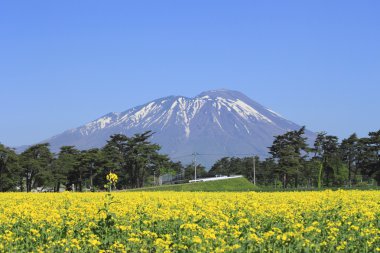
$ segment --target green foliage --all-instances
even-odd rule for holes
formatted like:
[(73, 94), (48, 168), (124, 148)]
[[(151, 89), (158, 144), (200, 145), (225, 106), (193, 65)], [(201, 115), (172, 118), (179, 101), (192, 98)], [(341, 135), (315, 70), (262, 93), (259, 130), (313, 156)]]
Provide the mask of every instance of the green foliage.
[(357, 163), (359, 147), (359, 140), (356, 134), (353, 134), (347, 139), (342, 140), (342, 142), (340, 146), (342, 158), (342, 161), (347, 164), (348, 174), (348, 182), (351, 187), (352, 183), (352, 182), (355, 178), (358, 173), (358, 168)]
[[(119, 179), (115, 188), (119, 189), (140, 188), (146, 185), (156, 185), (160, 176), (167, 175), (181, 182), (194, 179), (194, 163), (184, 167), (180, 162), (173, 162), (165, 155), (159, 153), (161, 147), (149, 141), (153, 134), (149, 131), (129, 137), (121, 134), (112, 135), (103, 148), (80, 151), (71, 146), (63, 146), (57, 155), (50, 152), (48, 143), (33, 145), (18, 156), (12, 149), (0, 144), (0, 191), (13, 191), (17, 190), (29, 192), (39, 187), (47, 191), (58, 191), (63, 188), (78, 191), (104, 189), (106, 175), (112, 172), (118, 174)], [(217, 161), (208, 173), (203, 165), (197, 164), (197, 178), (210, 177), (217, 175), (242, 175), (252, 182), (256, 179), (257, 185), (276, 189), (281, 188), (296, 188), (355, 187), (363, 184), (372, 185), (376, 184), (380, 186), (380, 130), (376, 132), (370, 132), (367, 137), (358, 138), (355, 133), (340, 142), (338, 137), (323, 132), (318, 134), (312, 148), (308, 147), (304, 136), (305, 126), (300, 129), (276, 136), (270, 150), (271, 157), (261, 161), (259, 157), (224, 157)]]
[(12, 149), (8, 148), (1, 144), (0, 145), (0, 191), (3, 192), (13, 190), (15, 190), (18, 181), (19, 167), (18, 158), (16, 154)]
[[(379, 185), (380, 180), (379, 149), (379, 132), (371, 132), (368, 138), (359, 138), (354, 134), (340, 143), (336, 136), (328, 135), (323, 132), (318, 134), (312, 149), (306, 145), (306, 139), (302, 137), (303, 129), (296, 131), (292, 131), (276, 137), (271, 148), (270, 146), (272, 157), (262, 161), (256, 158), (256, 177), (258, 185), (276, 189), (280, 187), (289, 187), (293, 189), (300, 187), (310, 189), (316, 187), (320, 189), (327, 187), (353, 187), (363, 180), (370, 184), (373, 178)], [(216, 162), (209, 172), (207, 176), (238, 174), (243, 175), (253, 182), (253, 166), (252, 157), (241, 158), (229, 157), (224, 157)]]
[(377, 182), (377, 183), (380, 187), (380, 130), (376, 132), (370, 132), (368, 138), (364, 138), (363, 137), (362, 142), (364, 145), (364, 149), (362, 153), (361, 160), (359, 163), (361, 163), (363, 167), (362, 169), (364, 175), (374, 178)]
[(136, 134), (132, 137), (128, 137), (120, 134), (111, 136), (111, 138), (103, 150), (108, 161), (107, 165), (108, 165), (111, 171), (117, 172), (120, 176), (120, 180), (118, 184), (118, 188), (126, 188), (127, 184), (131, 188), (136, 188), (143, 187), (146, 179), (157, 171), (157, 177), (161, 172), (161, 170), (169, 164), (168, 156), (159, 154), (160, 146), (156, 144), (153, 144), (147, 140), (154, 134), (150, 130), (141, 134)]
[(77, 158), (79, 154), (79, 151), (72, 146), (64, 146), (60, 148), (60, 153), (58, 154), (58, 158), (53, 161), (52, 170), (54, 187), (54, 191), (57, 192), (59, 191), (62, 183), (66, 183), (69, 174), (73, 172), (75, 168), (77, 162)]
[(270, 154), (272, 154), (272, 157), (277, 160), (278, 164), (276, 171), (283, 180), (283, 186), (286, 188), (292, 179), (296, 188), (297, 187), (300, 174), (304, 163), (305, 157), (303, 153), (307, 152), (308, 148), (306, 142), (306, 138), (302, 137), (305, 131), (305, 127), (303, 127), (297, 131), (292, 131), (288, 132), (283, 135), (276, 136), (272, 146), (270, 148)]
[[(195, 178), (195, 166), (192, 164), (185, 167), (184, 179), (187, 180), (194, 180)], [(196, 169), (197, 175), (197, 179), (202, 178), (207, 176), (206, 168), (200, 164), (197, 164)]]
[[(39, 144), (32, 146), (25, 151), (20, 155), (21, 175), (22, 179), (25, 179), (26, 192), (30, 192), (34, 187), (46, 186), (46, 182), (52, 183), (51, 165), (53, 160), (53, 155), (50, 151), (48, 142), (43, 144)], [(21, 184), (21, 189), (23, 189), (24, 184)]]

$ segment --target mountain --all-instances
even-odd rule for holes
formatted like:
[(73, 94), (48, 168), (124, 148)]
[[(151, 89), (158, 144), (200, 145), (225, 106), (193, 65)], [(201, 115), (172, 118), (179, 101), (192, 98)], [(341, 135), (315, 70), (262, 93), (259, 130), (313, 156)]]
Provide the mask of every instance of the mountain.
[[(243, 154), (254, 154), (264, 157), (268, 155), (268, 148), (272, 143), (273, 137), (291, 130), (298, 130), (300, 126), (290, 121), (285, 119), (275, 112), (257, 103), (238, 91), (224, 90), (205, 91), (194, 98), (179, 96), (171, 96), (155, 100), (143, 105), (129, 109), (120, 113), (110, 113), (83, 126), (66, 131), (45, 141), (50, 143), (53, 151), (58, 151), (62, 145), (73, 145), (80, 149), (86, 149), (103, 146), (112, 134), (121, 133), (129, 136), (149, 130), (155, 132), (151, 141), (160, 144), (162, 148), (162, 153), (166, 153), (174, 160), (180, 160), (185, 163), (191, 162), (192, 158), (191, 153), (198, 152), (197, 161), (208, 166), (221, 157)], [(306, 136), (314, 139), (315, 133), (307, 131)]]

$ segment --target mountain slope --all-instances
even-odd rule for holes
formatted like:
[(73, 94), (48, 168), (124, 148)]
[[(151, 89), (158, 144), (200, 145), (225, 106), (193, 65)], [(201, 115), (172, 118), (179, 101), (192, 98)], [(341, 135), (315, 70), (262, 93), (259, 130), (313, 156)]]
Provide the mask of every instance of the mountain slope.
[[(227, 90), (215, 90), (204, 92), (193, 98), (189, 98), (181, 96), (172, 96), (158, 99), (143, 105), (135, 107), (120, 113), (110, 113), (83, 126), (70, 130), (45, 141), (50, 143), (53, 151), (57, 151), (62, 145), (73, 145), (80, 149), (85, 149), (103, 146), (110, 135), (117, 133), (131, 135), (148, 130), (155, 131), (152, 141), (162, 145), (162, 153), (167, 153), (175, 160), (180, 160), (186, 163), (191, 161), (191, 154), (195, 152), (199, 153), (198, 161), (208, 166), (220, 157), (243, 153), (256, 154), (263, 157), (267, 155), (268, 151), (267, 147), (271, 145), (274, 136), (285, 133), (286, 131), (300, 129), (299, 125), (285, 119), (278, 114), (252, 100), (240, 92)], [(313, 138), (314, 134), (307, 130), (306, 136)]]

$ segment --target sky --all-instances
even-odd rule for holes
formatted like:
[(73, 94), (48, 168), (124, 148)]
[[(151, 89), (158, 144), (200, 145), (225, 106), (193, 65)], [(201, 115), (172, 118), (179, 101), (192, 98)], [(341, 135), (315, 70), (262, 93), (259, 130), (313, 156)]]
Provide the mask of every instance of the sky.
[(272, 109), (287, 118), (316, 132), (323, 131), (344, 138), (355, 132), (360, 136), (380, 129), (380, 14), (380, 1), (352, 1), (346, 0), (326, 1), (270, 1), (224, 1), (220, 0), (162, 1), (94, 1), (76, 0), (54, 1), (2, 0), (0, 4), (0, 143), (10, 146), (16, 146), (36, 143), (66, 130), (80, 126), (110, 112), (119, 112), (161, 97), (172, 95), (195, 96), (203, 91), (221, 88), (241, 91), (254, 100)]

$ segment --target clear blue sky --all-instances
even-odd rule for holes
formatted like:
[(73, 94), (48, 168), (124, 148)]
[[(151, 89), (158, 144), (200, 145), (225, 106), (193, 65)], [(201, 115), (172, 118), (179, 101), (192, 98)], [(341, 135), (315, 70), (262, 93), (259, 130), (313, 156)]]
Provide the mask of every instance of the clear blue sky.
[(121, 111), (157, 98), (169, 95), (183, 95), (191, 97), (205, 90), (223, 88), (239, 90), (258, 102), (278, 112), (287, 118), (314, 131), (325, 131), (343, 138), (355, 131), (361, 136), (380, 128), (380, 1), (303, 1), (223, 1), (219, 0), (181, 1), (88, 1), (76, 0), (54, 1), (2, 0), (0, 7), (0, 142), (12, 146), (35, 143), (65, 130), (79, 126), (112, 111)]

